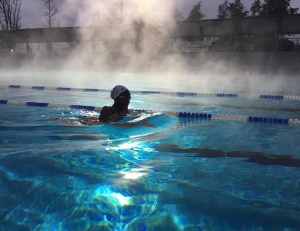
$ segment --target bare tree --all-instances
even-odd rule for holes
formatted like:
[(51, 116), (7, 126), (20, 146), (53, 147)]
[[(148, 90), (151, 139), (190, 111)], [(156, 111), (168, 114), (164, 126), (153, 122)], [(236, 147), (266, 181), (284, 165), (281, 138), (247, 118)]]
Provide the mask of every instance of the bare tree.
[(21, 18), (20, 13), (21, 15), (21, 8), (22, 0), (0, 0), (0, 29), (3, 30), (17, 30), (21, 28), (21, 26), (20, 22)]
[(44, 15), (43, 13), (46, 23), (46, 27), (48, 28), (52, 28), (54, 25), (55, 20), (56, 20), (55, 16), (58, 12), (58, 10), (54, 2), (54, 0), (43, 0), (45, 4), (46, 10), (45, 8)]

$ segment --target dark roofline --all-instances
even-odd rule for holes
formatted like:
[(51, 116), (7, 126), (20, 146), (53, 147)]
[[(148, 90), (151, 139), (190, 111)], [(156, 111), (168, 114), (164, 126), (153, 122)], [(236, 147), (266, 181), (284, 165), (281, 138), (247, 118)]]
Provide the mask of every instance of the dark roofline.
[[(294, 15), (267, 16), (257, 17), (234, 18), (226, 19), (215, 19), (195, 21), (186, 21), (165, 23), (166, 27), (165, 28), (171, 38), (202, 37), (218, 37), (234, 35), (265, 34), (300, 34), (300, 17), (299, 13)], [(134, 31), (134, 24), (115, 24), (111, 25), (94, 26), (80, 27), (69, 27), (22, 29), (11, 31), (0, 31), (0, 37), (9, 44), (24, 43), (44, 43), (67, 42), (81, 41), (106, 40), (114, 40), (118, 39), (127, 40), (132, 40), (136, 39), (136, 35)]]

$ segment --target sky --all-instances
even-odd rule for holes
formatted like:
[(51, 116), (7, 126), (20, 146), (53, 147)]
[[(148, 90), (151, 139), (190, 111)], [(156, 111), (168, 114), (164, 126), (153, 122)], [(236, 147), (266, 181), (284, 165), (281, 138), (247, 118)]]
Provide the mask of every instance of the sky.
[[(91, 25), (95, 19), (95, 18), (104, 17), (109, 7), (111, 6), (112, 2), (116, 3), (120, 3), (122, 0), (88, 0), (84, 1), (80, 0), (54, 0), (58, 9), (58, 13), (55, 19), (59, 19), (59, 26), (63, 27), (86, 26)], [(169, 13), (170, 7), (176, 2), (179, 9), (186, 18), (192, 7), (200, 0), (163, 0), (165, 1), (157, 0), (123, 0), (123, 4), (124, 17), (125, 21), (134, 15), (139, 14), (146, 17), (150, 20), (156, 20), (158, 19), (163, 20)], [(21, 29), (34, 28), (40, 28), (45, 27), (45, 20), (43, 16), (43, 12), (45, 9), (43, 0), (23, 0), (21, 12)], [(202, 13), (206, 15), (205, 19), (213, 19), (217, 17), (218, 6), (224, 2), (224, 0), (202, 0)], [(245, 6), (248, 11), (255, 0), (242, 0), (242, 2)], [(300, 0), (291, 0), (291, 6), (300, 8)], [(58, 22), (54, 24), (57, 26)], [(162, 1), (164, 4), (162, 7)]]

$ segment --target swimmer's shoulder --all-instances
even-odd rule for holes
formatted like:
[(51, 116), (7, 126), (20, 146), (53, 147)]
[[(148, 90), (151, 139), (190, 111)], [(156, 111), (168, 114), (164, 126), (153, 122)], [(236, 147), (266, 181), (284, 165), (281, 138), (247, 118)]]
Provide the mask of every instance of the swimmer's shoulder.
[(112, 110), (112, 107), (110, 106), (104, 106), (103, 108), (102, 106), (101, 113), (110, 112), (111, 114)]
[(111, 107), (107, 106), (104, 106), (101, 110), (99, 117), (99, 121), (102, 122), (108, 122), (111, 116), (114, 114)]

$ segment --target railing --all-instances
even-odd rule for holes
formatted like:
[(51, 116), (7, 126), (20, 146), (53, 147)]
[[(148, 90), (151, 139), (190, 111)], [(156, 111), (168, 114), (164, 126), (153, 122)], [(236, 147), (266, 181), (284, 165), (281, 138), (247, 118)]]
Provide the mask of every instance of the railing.
[[(27, 45), (22, 43), (23, 44), (16, 44), (16, 45), (14, 49), (14, 54), (19, 55), (24, 55), (28, 56), (33, 55), (33, 56), (40, 55), (48, 55), (49, 53), (46, 43), (32, 43)], [(50, 50), (53, 55), (64, 55), (69, 53), (70, 52), (69, 43), (52, 43), (51, 46)]]
[(294, 44), (294, 51), (300, 51), (300, 38), (289, 38), (289, 40), (291, 40)]
[(300, 38), (289, 38), (289, 40), (293, 41), (296, 46), (300, 46)]

